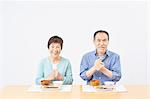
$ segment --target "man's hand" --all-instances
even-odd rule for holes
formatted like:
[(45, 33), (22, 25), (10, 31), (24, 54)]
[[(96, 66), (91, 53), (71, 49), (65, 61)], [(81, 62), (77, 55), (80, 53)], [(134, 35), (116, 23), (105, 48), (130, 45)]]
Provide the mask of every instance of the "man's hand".
[(94, 68), (98, 71), (103, 67), (104, 67), (104, 63), (99, 59), (97, 59), (94, 64)]
[(101, 72), (110, 78), (112, 77), (112, 71), (111, 71), (105, 67), (104, 68), (104, 63), (99, 59), (95, 61), (94, 67), (96, 70)]
[(100, 68), (101, 70), (104, 66), (104, 63), (99, 59), (98, 58), (95, 62), (93, 67), (86, 72), (86, 76), (89, 77), (90, 77), (97, 71), (95, 70), (100, 71)]

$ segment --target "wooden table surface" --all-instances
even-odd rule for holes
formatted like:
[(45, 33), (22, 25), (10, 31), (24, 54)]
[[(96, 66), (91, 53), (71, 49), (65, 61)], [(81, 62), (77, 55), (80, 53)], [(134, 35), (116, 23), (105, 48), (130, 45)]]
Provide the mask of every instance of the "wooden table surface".
[(71, 92), (27, 92), (27, 88), (28, 90), (29, 86), (21, 86), (17, 85), (19, 86), (7, 86), (0, 91), (0, 99), (150, 99), (150, 85), (125, 85), (126, 89), (127, 87), (128, 92), (123, 93), (107, 92), (98, 92), (92, 93), (86, 92), (82, 92), (82, 86), (80, 85), (73, 85), (72, 90)]

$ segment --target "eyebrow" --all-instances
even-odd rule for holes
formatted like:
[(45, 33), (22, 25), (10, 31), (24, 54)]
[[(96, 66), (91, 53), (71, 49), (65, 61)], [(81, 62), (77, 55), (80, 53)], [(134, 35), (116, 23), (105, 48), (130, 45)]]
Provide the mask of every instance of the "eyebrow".
[(96, 39), (99, 40), (109, 40), (107, 39)]

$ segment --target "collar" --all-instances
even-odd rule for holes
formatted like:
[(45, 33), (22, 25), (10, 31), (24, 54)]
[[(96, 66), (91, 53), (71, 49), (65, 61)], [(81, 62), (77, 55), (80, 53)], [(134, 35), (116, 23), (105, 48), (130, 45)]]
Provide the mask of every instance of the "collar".
[[(110, 51), (106, 50), (105, 56), (106, 55), (110, 56)], [(94, 55), (97, 56), (96, 54), (96, 50), (94, 50)]]

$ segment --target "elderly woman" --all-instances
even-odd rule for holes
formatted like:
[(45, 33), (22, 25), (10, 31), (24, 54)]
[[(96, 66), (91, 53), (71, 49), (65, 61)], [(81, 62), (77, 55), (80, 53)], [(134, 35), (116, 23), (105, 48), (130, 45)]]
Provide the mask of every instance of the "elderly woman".
[(47, 58), (42, 59), (39, 65), (38, 73), (36, 79), (36, 84), (42, 84), (40, 83), (44, 80), (55, 81), (63, 81), (63, 84), (67, 85), (72, 84), (73, 81), (72, 74), (71, 64), (70, 64), (69, 60), (61, 56), (60, 55), (63, 45), (63, 41), (61, 37), (55, 36), (54, 36), (50, 38), (48, 42), (48, 46), (47, 44), (49, 54)]

